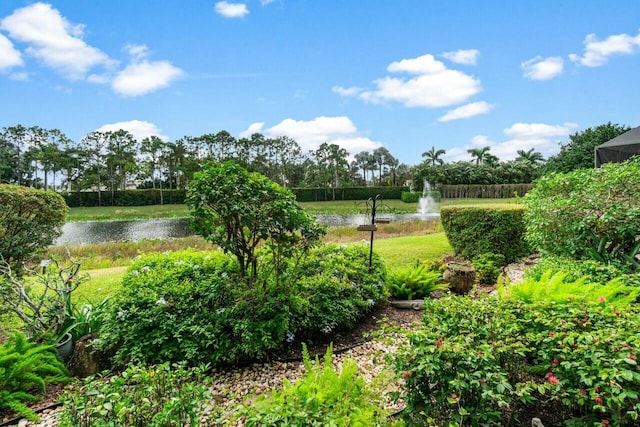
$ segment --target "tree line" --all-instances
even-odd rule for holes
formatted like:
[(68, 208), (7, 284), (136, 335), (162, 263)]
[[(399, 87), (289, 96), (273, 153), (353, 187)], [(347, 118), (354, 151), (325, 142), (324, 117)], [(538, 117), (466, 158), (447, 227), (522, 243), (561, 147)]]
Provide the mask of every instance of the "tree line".
[(571, 135), (569, 141), (562, 144), (558, 154), (546, 160), (534, 149), (518, 151), (518, 158), (502, 162), (486, 147), (469, 149), (470, 161), (445, 162), (442, 158), (447, 152), (434, 146), (422, 154), (422, 162), (412, 167), (398, 161), (385, 147), (357, 153), (352, 157), (348, 151), (336, 144), (325, 143), (305, 154), (297, 141), (284, 136), (272, 138), (256, 133), (247, 138), (236, 138), (224, 130), (195, 137), (187, 136), (174, 141), (165, 141), (155, 135), (139, 141), (127, 130), (90, 132), (78, 141), (73, 141), (58, 129), (47, 129), (37, 126), (27, 127), (20, 125), (2, 128), (0, 135), (0, 182), (73, 192), (100, 189), (115, 192), (131, 188), (184, 189), (205, 162), (232, 161), (252, 172), (258, 172), (286, 187), (328, 187), (382, 185), (394, 186), (414, 182), (419, 189), (425, 180), (434, 184), (495, 184), (530, 183), (542, 174), (558, 171), (564, 172), (583, 167), (593, 167), (593, 153), (596, 146), (627, 131), (629, 127), (609, 123)]

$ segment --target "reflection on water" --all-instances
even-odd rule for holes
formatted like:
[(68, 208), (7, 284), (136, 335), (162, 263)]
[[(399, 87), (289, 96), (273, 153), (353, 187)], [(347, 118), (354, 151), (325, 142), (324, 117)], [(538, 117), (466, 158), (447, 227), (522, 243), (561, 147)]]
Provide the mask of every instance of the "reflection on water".
[[(119, 241), (138, 241), (148, 239), (164, 239), (185, 237), (196, 234), (190, 229), (190, 219), (166, 219), (131, 221), (111, 221), (68, 223), (63, 226), (63, 235), (56, 240), (55, 245), (97, 243)], [(370, 218), (364, 215), (316, 215), (318, 221), (329, 226), (356, 226), (361, 224), (370, 223)], [(429, 214), (425, 215), (416, 213), (417, 214), (402, 214), (380, 215), (395, 221), (430, 220), (439, 218), (439, 214)]]

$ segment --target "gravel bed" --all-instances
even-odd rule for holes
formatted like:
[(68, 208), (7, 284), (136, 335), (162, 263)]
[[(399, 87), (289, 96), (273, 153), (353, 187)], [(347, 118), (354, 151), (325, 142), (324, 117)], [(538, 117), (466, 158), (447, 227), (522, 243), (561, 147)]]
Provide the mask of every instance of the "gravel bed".
[[(340, 369), (343, 359), (348, 357), (356, 360), (361, 373), (369, 382), (384, 369), (389, 368), (384, 361), (384, 355), (393, 353), (404, 339), (404, 334), (400, 331), (415, 327), (419, 322), (422, 312), (413, 310), (403, 310), (386, 306), (373, 315), (368, 330), (359, 330), (360, 337), (354, 346), (344, 342), (334, 348), (333, 364)], [(219, 408), (224, 416), (230, 415), (239, 403), (248, 403), (253, 397), (281, 386), (284, 377), (293, 382), (304, 374), (304, 367), (301, 361), (289, 362), (272, 361), (265, 363), (258, 363), (245, 367), (226, 370), (214, 370), (210, 373), (212, 380), (211, 390), (213, 397), (212, 402), (207, 402), (206, 417), (208, 418), (214, 408)], [(45, 410), (39, 414), (41, 422), (33, 423), (23, 419), (10, 426), (27, 427), (57, 427), (56, 414), (60, 412), (62, 407)], [(381, 324), (395, 326), (379, 336), (362, 342), (362, 337), (380, 328)], [(401, 384), (400, 379), (385, 392), (393, 391)], [(323, 348), (315, 348), (310, 354), (324, 354)], [(395, 410), (399, 408), (393, 404), (388, 395), (388, 408)], [(237, 426), (243, 425), (238, 421)]]

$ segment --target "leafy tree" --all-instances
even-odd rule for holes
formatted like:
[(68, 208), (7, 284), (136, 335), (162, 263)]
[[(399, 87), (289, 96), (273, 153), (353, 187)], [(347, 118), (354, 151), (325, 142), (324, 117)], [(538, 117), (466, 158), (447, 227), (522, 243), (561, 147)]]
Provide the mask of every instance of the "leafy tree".
[(115, 190), (126, 190), (128, 179), (135, 171), (137, 167), (135, 157), (137, 149), (137, 143), (132, 134), (127, 131), (120, 129), (121, 130), (110, 132), (106, 132), (107, 142), (105, 159), (106, 163), (112, 197)]
[(332, 144), (322, 143), (318, 149), (313, 152), (313, 156), (316, 161), (319, 171), (318, 175), (323, 185), (331, 184), (334, 188), (340, 186), (340, 184), (348, 180), (350, 175), (349, 170), (349, 166), (347, 158), (349, 154), (347, 151), (336, 144)]
[(0, 184), (0, 258), (9, 263), (13, 270), (19, 274), (24, 263), (33, 259), (41, 252), (53, 243), (56, 238), (61, 235), (61, 228), (65, 222), (68, 209), (63, 198), (55, 192), (39, 190), (15, 185)]
[(103, 180), (106, 174), (106, 168), (103, 159), (106, 153), (106, 147), (108, 143), (108, 134), (100, 131), (93, 131), (86, 135), (81, 142), (81, 148), (78, 153), (82, 155), (84, 162), (80, 163), (82, 168), (81, 172), (84, 182), (82, 187), (87, 188), (87, 184), (92, 185), (96, 183), (98, 195), (98, 206), (102, 206), (102, 200), (101, 196)]
[(383, 168), (391, 163), (395, 160), (389, 151), (384, 147), (379, 147), (373, 151), (372, 155), (376, 165), (377, 165), (379, 174), (378, 175), (378, 181), (381, 186), (382, 184), (382, 178)]
[(439, 157), (446, 154), (446, 150), (440, 149), (436, 150), (434, 146), (429, 150), (422, 153), (422, 157), (429, 165), (433, 166), (440, 165), (444, 164), (444, 161)]
[(354, 162), (356, 166), (362, 170), (362, 176), (366, 186), (368, 182), (367, 177), (367, 171), (371, 170), (375, 165), (375, 161), (371, 153), (367, 151), (363, 151), (358, 153), (354, 157)]
[(546, 163), (545, 172), (563, 172), (564, 173), (583, 168), (594, 168), (594, 153), (596, 147), (630, 130), (628, 126), (609, 123), (581, 131), (571, 135), (568, 142), (561, 145), (560, 152), (555, 156), (550, 157)]
[(147, 161), (145, 163), (149, 169), (152, 183), (152, 188), (156, 189), (156, 181), (159, 181), (160, 195), (160, 204), (163, 204), (162, 184), (163, 180), (161, 174), (159, 179), (156, 179), (156, 172), (160, 167), (161, 156), (166, 146), (166, 143), (156, 136), (152, 136), (143, 139), (140, 144), (140, 151), (149, 156)]
[(272, 251), (275, 275), (277, 279), (283, 257), (291, 255), (296, 249), (306, 250), (320, 238), (324, 229), (316, 223), (314, 219), (300, 208), (291, 192), (261, 174), (249, 172), (231, 161), (217, 164), (206, 164), (202, 171), (196, 173), (187, 193), (187, 204), (191, 211), (194, 229), (207, 240), (218, 245), (226, 252), (233, 254), (238, 262), (241, 275), (255, 282), (258, 274), (258, 257), (255, 250), (262, 242)]

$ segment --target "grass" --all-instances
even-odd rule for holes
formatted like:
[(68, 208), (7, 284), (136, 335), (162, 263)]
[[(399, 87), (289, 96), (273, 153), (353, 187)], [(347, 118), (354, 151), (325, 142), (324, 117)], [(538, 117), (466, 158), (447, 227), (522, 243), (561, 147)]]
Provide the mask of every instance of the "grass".
[[(67, 222), (153, 219), (168, 218), (184, 218), (189, 216), (187, 205), (153, 205), (151, 206), (123, 207), (90, 207), (70, 208)], [(299, 204), (308, 212), (314, 214), (352, 214), (363, 213), (366, 209), (365, 201), (330, 201), (328, 202), (304, 202)], [(441, 207), (469, 206), (478, 207), (512, 207), (519, 204), (519, 199), (446, 199), (441, 202)], [(400, 200), (383, 200), (378, 211), (382, 213), (386, 210), (395, 213), (413, 213), (418, 211), (418, 203), (405, 203)]]

